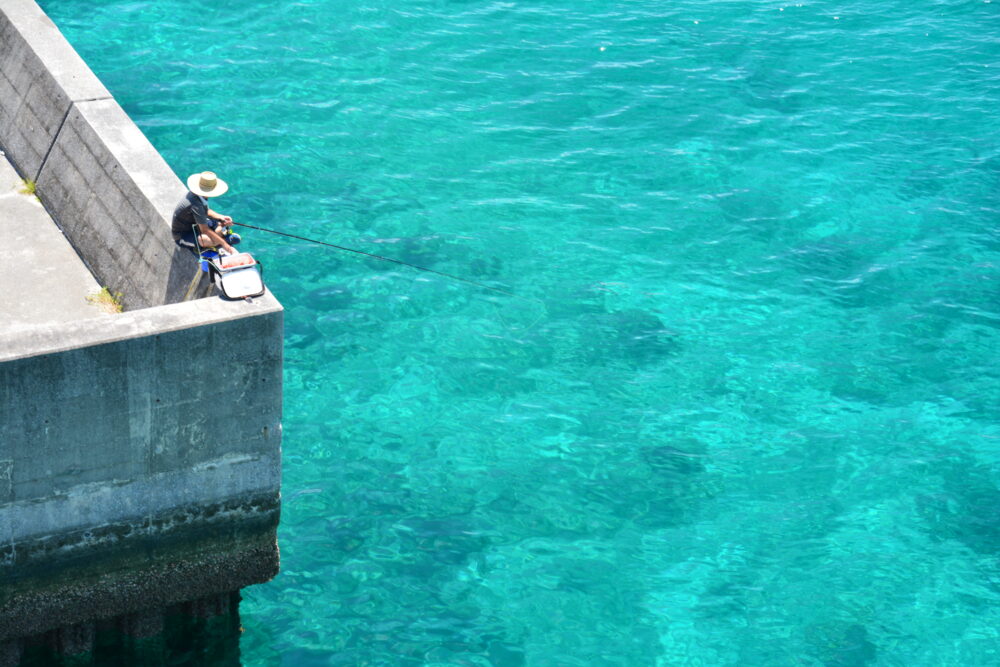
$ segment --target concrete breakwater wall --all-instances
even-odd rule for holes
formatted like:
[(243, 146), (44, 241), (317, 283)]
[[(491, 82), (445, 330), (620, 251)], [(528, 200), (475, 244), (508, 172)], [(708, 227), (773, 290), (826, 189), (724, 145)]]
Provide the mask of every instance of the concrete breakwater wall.
[[(5, 329), (0, 312), (0, 664), (17, 664), (25, 638), (49, 633), (65, 651), (87, 651), (96, 625), (113, 618), (140, 619), (155, 629), (157, 614), (180, 603), (210, 599), (231, 600), (240, 588), (272, 578), (278, 569), (276, 530), (279, 514), (283, 311), (270, 292), (248, 303), (211, 298), (181, 301), (197, 267), (192, 256), (173, 247), (168, 218), (185, 187), (33, 0), (0, 0), (0, 145), (23, 178), (34, 180), (41, 202), (101, 283), (122, 294), (127, 311), (110, 317)], [(32, 300), (45, 297), (19, 285)]]
[(1, 0), (0, 5), (0, 142), (21, 176), (35, 182), (40, 199), (97, 279), (112, 291), (121, 293), (126, 309), (143, 308), (182, 301), (191, 274), (190, 258), (176, 252), (168, 226), (151, 222), (169, 220), (174, 206), (185, 194), (186, 188), (34, 0)]

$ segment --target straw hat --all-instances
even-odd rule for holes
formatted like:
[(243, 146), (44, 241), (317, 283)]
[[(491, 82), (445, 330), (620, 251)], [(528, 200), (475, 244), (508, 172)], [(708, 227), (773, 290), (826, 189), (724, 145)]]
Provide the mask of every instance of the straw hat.
[(210, 171), (206, 171), (199, 173), (190, 175), (187, 180), (187, 185), (189, 190), (194, 193), (206, 197), (216, 197), (225, 193), (228, 189), (228, 184), (217, 177), (215, 173)]

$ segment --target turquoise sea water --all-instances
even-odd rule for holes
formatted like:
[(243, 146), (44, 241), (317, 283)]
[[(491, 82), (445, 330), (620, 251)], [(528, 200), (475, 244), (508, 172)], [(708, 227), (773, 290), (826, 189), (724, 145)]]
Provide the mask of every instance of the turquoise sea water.
[(271, 583), (245, 590), (241, 652), (245, 665), (827, 665), (1000, 665), (1000, 222), (1000, 3), (979, 0), (844, 2), (543, 0), (536, 3), (428, 0), (195, 3), (180, 1), (47, 2), (43, 5), (179, 175), (214, 168), (232, 187), (216, 207), (240, 220), (412, 262), (510, 290), (519, 300), (399, 267), (251, 231), (244, 242), (265, 261), (270, 286), (286, 308), (282, 573)]

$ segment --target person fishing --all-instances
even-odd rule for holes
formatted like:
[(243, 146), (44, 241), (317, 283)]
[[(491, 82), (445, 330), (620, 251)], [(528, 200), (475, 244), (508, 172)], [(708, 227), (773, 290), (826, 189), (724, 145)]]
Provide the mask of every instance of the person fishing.
[[(220, 196), (228, 191), (228, 185), (213, 172), (207, 171), (190, 175), (187, 180), (188, 193), (175, 209), (171, 229), (176, 245), (197, 251), (201, 248), (219, 247), (227, 254), (238, 254), (232, 246), (240, 242), (241, 236), (230, 229), (234, 224), (268, 233), (300, 240), (408, 267), (425, 272), (434, 274), (505, 295), (520, 298), (508, 291), (451, 274), (420, 266), (399, 260), (331, 243), (243, 223), (235, 223), (231, 217), (212, 210), (208, 205), (208, 199)], [(197, 241), (195, 237), (195, 224), (198, 231)]]
[[(233, 221), (231, 217), (212, 210), (208, 205), (208, 198), (222, 196), (228, 189), (228, 184), (210, 170), (190, 175), (187, 179), (188, 193), (175, 209), (173, 215), (171, 229), (175, 244), (198, 252), (198, 248), (219, 247), (229, 255), (237, 252), (232, 246), (239, 243), (241, 239), (239, 235), (231, 231)], [(195, 239), (195, 225), (197, 226), (199, 236)]]

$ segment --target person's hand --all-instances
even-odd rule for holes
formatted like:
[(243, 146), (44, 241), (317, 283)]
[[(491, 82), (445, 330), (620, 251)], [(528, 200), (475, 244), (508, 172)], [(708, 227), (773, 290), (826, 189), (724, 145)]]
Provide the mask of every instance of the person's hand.
[(230, 227), (234, 224), (232, 219), (231, 216), (229, 216), (224, 215), (222, 216), (221, 217), (221, 221), (226, 225), (224, 226)]

